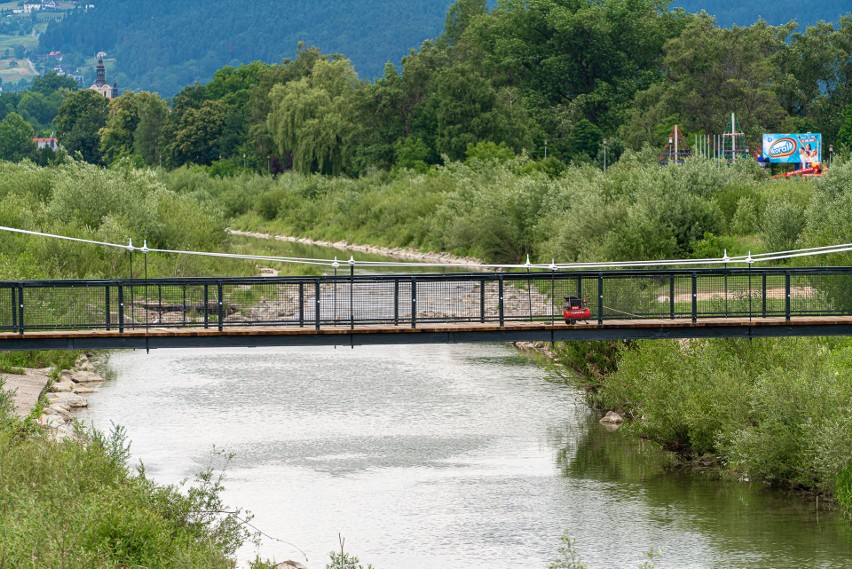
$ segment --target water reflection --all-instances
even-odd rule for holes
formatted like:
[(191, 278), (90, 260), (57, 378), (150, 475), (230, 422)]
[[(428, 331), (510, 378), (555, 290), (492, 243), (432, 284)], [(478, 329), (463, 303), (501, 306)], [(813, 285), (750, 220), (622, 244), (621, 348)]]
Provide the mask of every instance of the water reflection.
[[(777, 492), (760, 485), (717, 480), (712, 474), (677, 470), (670, 455), (657, 449), (651, 443), (643, 444), (620, 432), (611, 433), (600, 427), (592, 416), (575, 445), (566, 445), (557, 452), (557, 460), (565, 476), (574, 479), (614, 482), (613, 493), (624, 500), (640, 499), (647, 505), (649, 521), (658, 526), (705, 535), (712, 550), (713, 565), (745, 567), (847, 567), (852, 565), (852, 528), (833, 512), (820, 511), (815, 505), (795, 496)], [(677, 557), (663, 545), (664, 558), (656, 564), (677, 566)], [(646, 543), (647, 550), (659, 547), (661, 543)]]

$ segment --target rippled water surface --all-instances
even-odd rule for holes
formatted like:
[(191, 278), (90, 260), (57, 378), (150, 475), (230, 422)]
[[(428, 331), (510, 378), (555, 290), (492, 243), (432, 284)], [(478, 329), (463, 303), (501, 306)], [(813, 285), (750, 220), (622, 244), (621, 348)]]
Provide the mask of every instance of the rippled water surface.
[[(601, 428), (573, 390), (547, 381), (547, 373), (505, 345), (440, 345), (395, 347), (169, 350), (113, 353), (109, 363), (118, 376), (93, 396), (83, 419), (105, 430), (113, 421), (127, 427), (134, 459), (143, 461), (148, 473), (161, 482), (176, 483), (207, 466), (214, 446), (237, 455), (228, 470), (226, 503), (250, 509), (258, 528), (293, 545), (263, 539), (261, 556), (302, 561), (312, 569), (325, 567), (328, 551), (338, 548), (338, 533), (346, 537), (346, 550), (379, 569), (545, 567), (556, 558), (561, 533), (570, 530), (581, 558), (591, 567), (638, 567), (649, 549), (662, 550), (655, 567), (852, 567), (852, 544), (848, 525), (800, 500), (769, 494), (747, 484), (723, 484), (695, 476), (664, 474), (654, 453)], [(256, 548), (249, 546), (238, 552), (242, 560), (255, 557)]]

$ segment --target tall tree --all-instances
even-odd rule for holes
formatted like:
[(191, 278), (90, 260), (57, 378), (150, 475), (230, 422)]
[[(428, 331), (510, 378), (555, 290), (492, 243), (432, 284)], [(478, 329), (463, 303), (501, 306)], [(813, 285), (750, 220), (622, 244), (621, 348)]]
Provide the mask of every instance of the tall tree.
[(70, 154), (80, 152), (84, 160), (91, 163), (100, 163), (101, 159), (99, 131), (106, 125), (109, 101), (95, 91), (86, 89), (70, 93), (60, 107), (55, 122), (57, 138)]
[(273, 105), (268, 120), (269, 129), (280, 155), (292, 154), (293, 168), (303, 172), (319, 172), (333, 174), (342, 172), (345, 164), (351, 157), (349, 146), (353, 141), (351, 135), (354, 129), (351, 113), (351, 97), (356, 90), (362, 87), (349, 60), (317, 60), (309, 77), (274, 87), (269, 95)]
[(33, 156), (37, 148), (33, 138), (35, 133), (33, 127), (24, 120), (21, 116), (16, 113), (9, 113), (0, 123), (0, 159), (15, 162), (17, 162), (27, 157)]
[(218, 101), (208, 101), (203, 102), (199, 107), (186, 109), (173, 124), (173, 129), (170, 133), (171, 138), (164, 140), (164, 156), (171, 165), (193, 164), (208, 165), (221, 156), (219, 141), (223, 134), (228, 110), (226, 105)]
[[(144, 136), (153, 137), (155, 143), (159, 142), (159, 132), (167, 112), (167, 108), (164, 101), (156, 94), (145, 92), (138, 93), (127, 93), (120, 97), (111, 101), (109, 107), (109, 114), (105, 127), (100, 131), (101, 141), (101, 152), (105, 162), (111, 162), (121, 157), (133, 154), (137, 149), (136, 138), (140, 131), (140, 124), (144, 127)], [(143, 157), (148, 164), (153, 164), (156, 157), (156, 150), (151, 150), (151, 142), (141, 144), (145, 153)], [(157, 120), (152, 120), (151, 113)]]
[(779, 60), (786, 47), (785, 40), (796, 24), (773, 27), (761, 22), (746, 28), (720, 29), (707, 14), (692, 20), (679, 36), (666, 43), (663, 65), (666, 75), (662, 82), (637, 95), (631, 119), (624, 129), (624, 137), (635, 147), (647, 141), (655, 146), (661, 142), (652, 138), (658, 124), (675, 115), (680, 117), (682, 127), (688, 132), (722, 133), (732, 111), (736, 113), (740, 124), (752, 140), (764, 129), (780, 129), (786, 116), (777, 92), (779, 80)]

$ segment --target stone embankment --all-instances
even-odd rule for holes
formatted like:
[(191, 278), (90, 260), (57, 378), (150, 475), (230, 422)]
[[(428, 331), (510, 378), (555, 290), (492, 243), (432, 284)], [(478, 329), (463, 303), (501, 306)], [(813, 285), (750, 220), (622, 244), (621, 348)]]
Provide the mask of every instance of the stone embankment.
[(49, 427), (57, 440), (74, 435), (73, 412), (88, 405), (86, 397), (97, 390), (105, 380), (96, 370), (96, 364), (90, 355), (84, 354), (78, 358), (73, 369), (62, 371), (57, 379), (51, 383), (50, 378), (53, 368), (35, 369), (25, 369), (23, 374), (2, 374), (4, 381), (4, 389), (12, 393), (16, 415), (22, 419), (27, 417), (37, 405), (43, 393), (46, 397), (47, 403), (37, 420), (39, 424)]

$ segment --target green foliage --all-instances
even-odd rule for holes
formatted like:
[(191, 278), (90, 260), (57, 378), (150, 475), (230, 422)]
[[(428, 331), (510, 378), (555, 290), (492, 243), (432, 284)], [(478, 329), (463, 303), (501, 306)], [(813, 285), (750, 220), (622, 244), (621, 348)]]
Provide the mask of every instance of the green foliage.
[(33, 137), (35, 133), (33, 129), (21, 116), (16, 113), (9, 113), (0, 123), (0, 159), (16, 162), (34, 154), (36, 149), (36, 145), (33, 141)]
[(567, 529), (560, 538), (561, 544), (557, 551), (559, 558), (548, 565), (548, 569), (587, 569), (587, 565), (583, 563), (576, 549), (575, 540), (569, 533)]
[(21, 373), (22, 368), (45, 368), (53, 366), (56, 370), (71, 369), (74, 365), (77, 358), (81, 352), (58, 350), (56, 351), (26, 351), (0, 352), (0, 370), (6, 373)]
[(358, 557), (349, 554), (345, 552), (339, 552), (333, 551), (329, 553), (330, 558), (330, 562), (326, 565), (326, 569), (371, 569), (373, 565), (362, 565)]
[(145, 477), (143, 471), (133, 475), (125, 465), (130, 451), (123, 428), (117, 427), (109, 434), (79, 432), (80, 439), (57, 443), (38, 433), (21, 437), (14, 424), (7, 424), (0, 431), (0, 454), (4, 457), (0, 477), (0, 500), (4, 513), (0, 520), (0, 532), (4, 537), (0, 555), (7, 566), (21, 566), (35, 563), (40, 566), (111, 567), (141, 566), (152, 567), (232, 567), (234, 562), (227, 557), (248, 537), (238, 513), (230, 514), (221, 501), (221, 477), (209, 470), (200, 474), (197, 483), (182, 493), (178, 488), (159, 486)]
[(99, 131), (105, 126), (108, 112), (108, 100), (92, 90), (83, 90), (74, 92), (68, 95), (59, 108), (58, 114), (54, 122), (56, 127), (56, 135), (68, 152), (72, 154), (79, 152), (83, 159), (91, 163), (99, 163), (101, 159)]
[(349, 139), (354, 128), (350, 114), (351, 98), (359, 87), (356, 74), (349, 61), (337, 59), (332, 61), (320, 60), (316, 62), (310, 76), (286, 84), (273, 87), (269, 97), (273, 105), (267, 125), (280, 155), (292, 155), (294, 169), (303, 173), (318, 172), (329, 174), (340, 174), (344, 167), (344, 146), (355, 143)]
[(845, 466), (838, 474), (836, 484), (836, 496), (842, 510), (848, 518), (852, 518), (852, 463)]
[(767, 250), (774, 251), (786, 251), (794, 248), (805, 225), (805, 220), (802, 210), (793, 203), (778, 200), (767, 203), (761, 223), (762, 234)]
[(829, 496), (835, 494), (837, 481), (851, 460), (849, 442), (852, 438), (852, 379), (848, 362), (828, 356), (831, 349), (838, 350), (837, 341), (814, 339), (730, 340), (664, 342), (639, 342), (634, 349), (622, 349), (618, 361), (618, 370), (603, 382), (597, 397), (606, 408), (619, 409), (638, 419), (630, 426), (635, 432), (687, 457), (696, 457), (708, 454), (721, 456), (727, 468), (739, 475), (783, 487), (813, 490)]

